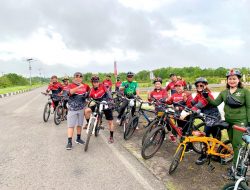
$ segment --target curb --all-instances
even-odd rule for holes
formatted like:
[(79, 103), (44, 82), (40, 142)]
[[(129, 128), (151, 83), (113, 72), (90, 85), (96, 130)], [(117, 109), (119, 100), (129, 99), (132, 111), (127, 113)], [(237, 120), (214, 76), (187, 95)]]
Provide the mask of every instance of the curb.
[(19, 94), (30, 91), (36, 88), (30, 88), (32, 89), (21, 90), (14, 92), (6, 93), (4, 94), (0, 94), (0, 98), (8, 97), (11, 96)]

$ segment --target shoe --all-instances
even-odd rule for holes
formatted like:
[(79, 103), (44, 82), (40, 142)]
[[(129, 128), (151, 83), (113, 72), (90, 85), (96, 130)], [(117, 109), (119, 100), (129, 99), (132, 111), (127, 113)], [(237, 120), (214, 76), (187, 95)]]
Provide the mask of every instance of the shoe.
[(75, 143), (83, 145), (84, 144), (86, 144), (84, 143), (86, 142), (81, 139), (76, 139)]
[(201, 155), (196, 161), (195, 163), (198, 165), (203, 165), (207, 160), (207, 159), (206, 155)]
[(193, 151), (194, 150), (190, 148), (186, 148), (185, 151), (185, 153), (192, 153)]
[(118, 119), (117, 117), (116, 123), (120, 124), (121, 120), (122, 119)]
[(66, 150), (71, 150), (72, 148), (72, 144), (73, 143), (69, 142), (68, 143), (66, 146)]
[(176, 138), (172, 133), (169, 137), (171, 141), (175, 143), (176, 142)]
[(232, 165), (231, 167), (227, 169), (227, 174), (222, 174), (222, 176), (224, 179), (231, 180), (235, 180), (234, 173), (234, 168)]
[(109, 145), (110, 144), (114, 143), (114, 141), (113, 137), (110, 137), (108, 141)]

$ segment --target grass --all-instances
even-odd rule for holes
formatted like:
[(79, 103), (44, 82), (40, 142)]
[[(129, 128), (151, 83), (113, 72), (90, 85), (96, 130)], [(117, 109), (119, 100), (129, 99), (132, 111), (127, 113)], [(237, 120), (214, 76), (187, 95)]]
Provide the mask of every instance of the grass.
[(44, 84), (37, 84), (30, 86), (31, 85), (21, 86), (15, 86), (11, 87), (3, 88), (0, 89), (0, 94), (2, 94), (14, 92), (21, 90), (26, 90), (42, 86), (44, 86)]

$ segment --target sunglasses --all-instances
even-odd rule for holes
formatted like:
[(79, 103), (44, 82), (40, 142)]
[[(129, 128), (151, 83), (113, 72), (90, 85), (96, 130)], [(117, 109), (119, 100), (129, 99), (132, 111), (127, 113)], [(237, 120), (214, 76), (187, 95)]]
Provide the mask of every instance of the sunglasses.
[(204, 87), (204, 85), (196, 85), (196, 87)]
[(78, 78), (82, 78), (84, 76), (80, 75), (76, 75), (73, 77)]
[(133, 76), (127, 76), (127, 78), (133, 78)]

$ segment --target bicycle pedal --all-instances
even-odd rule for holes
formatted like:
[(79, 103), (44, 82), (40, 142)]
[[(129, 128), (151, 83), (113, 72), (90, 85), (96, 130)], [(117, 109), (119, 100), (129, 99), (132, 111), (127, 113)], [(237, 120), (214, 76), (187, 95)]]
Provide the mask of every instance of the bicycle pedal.
[(216, 167), (211, 164), (208, 165), (208, 170), (211, 172), (213, 172), (215, 168)]

